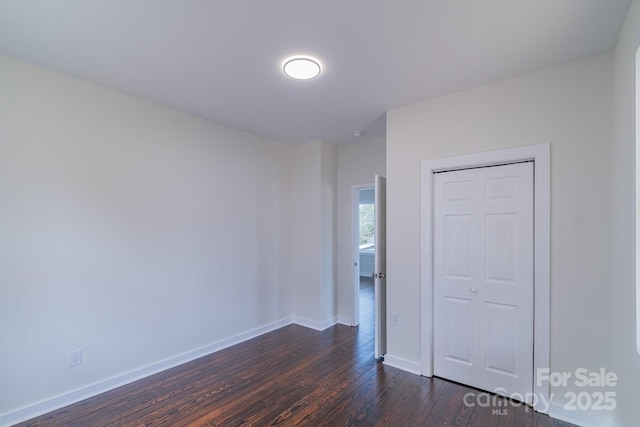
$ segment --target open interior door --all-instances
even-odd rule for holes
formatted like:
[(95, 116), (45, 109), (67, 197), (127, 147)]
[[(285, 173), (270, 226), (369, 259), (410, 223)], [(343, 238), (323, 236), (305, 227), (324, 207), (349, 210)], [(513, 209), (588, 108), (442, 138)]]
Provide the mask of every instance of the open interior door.
[(374, 271), (373, 275), (374, 281), (375, 315), (375, 359), (381, 359), (387, 351), (386, 335), (386, 224), (386, 178), (376, 175), (375, 178), (375, 199), (374, 203), (375, 239)]

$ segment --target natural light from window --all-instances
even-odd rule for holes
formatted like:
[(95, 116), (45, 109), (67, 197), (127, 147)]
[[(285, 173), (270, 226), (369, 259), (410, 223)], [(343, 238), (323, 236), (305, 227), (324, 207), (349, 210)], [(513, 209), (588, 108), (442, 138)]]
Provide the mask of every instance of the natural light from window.
[(359, 204), (359, 250), (374, 248), (374, 233), (375, 229), (374, 218), (374, 204)]

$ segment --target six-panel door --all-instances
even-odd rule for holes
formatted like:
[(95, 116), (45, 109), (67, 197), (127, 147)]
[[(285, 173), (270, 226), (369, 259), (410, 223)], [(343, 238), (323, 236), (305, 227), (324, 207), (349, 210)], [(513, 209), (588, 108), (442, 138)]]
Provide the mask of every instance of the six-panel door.
[(533, 227), (533, 162), (438, 173), (434, 178), (434, 374), (439, 376), (503, 395), (520, 397), (531, 404), (533, 385)]

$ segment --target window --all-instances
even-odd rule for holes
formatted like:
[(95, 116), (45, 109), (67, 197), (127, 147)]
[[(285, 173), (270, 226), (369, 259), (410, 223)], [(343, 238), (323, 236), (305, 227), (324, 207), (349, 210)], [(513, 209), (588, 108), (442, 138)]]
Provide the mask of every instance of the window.
[(374, 246), (374, 233), (375, 229), (374, 218), (374, 204), (359, 204), (359, 249), (366, 249)]

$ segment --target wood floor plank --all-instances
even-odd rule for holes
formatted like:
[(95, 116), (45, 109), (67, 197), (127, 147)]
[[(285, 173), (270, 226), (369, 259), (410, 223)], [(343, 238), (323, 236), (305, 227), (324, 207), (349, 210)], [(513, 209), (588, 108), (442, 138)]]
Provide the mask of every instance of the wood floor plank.
[[(158, 426), (375, 426), (539, 426), (568, 427), (572, 425), (534, 412), (527, 406), (510, 404), (502, 398), (498, 407), (465, 404), (464, 395), (481, 391), (438, 378), (425, 378), (376, 362), (373, 357), (372, 325), (364, 324), (360, 328), (338, 325), (321, 332), (295, 325), (290, 325), (248, 341), (22, 423), (19, 427), (32, 426), (119, 426), (145, 427)], [(495, 409), (507, 409), (499, 413)]]

